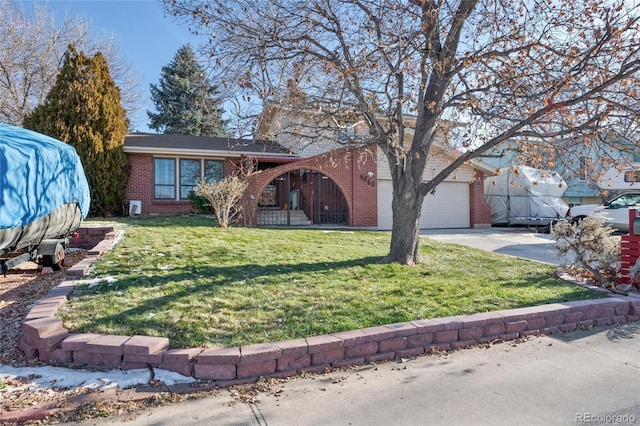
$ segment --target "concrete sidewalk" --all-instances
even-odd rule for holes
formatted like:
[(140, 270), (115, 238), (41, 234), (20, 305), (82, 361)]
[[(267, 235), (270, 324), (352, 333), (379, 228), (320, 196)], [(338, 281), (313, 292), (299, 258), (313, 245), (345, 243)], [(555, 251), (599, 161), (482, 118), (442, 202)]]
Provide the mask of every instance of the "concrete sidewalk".
[(444, 354), (425, 356), (404, 362), (390, 362), (293, 380), (259, 396), (259, 401), (251, 404), (236, 402), (228, 389), (220, 395), (164, 407), (148, 408), (134, 419), (114, 417), (81, 423), (85, 425), (193, 425), (197, 424), (238, 425), (502, 425), (526, 424), (531, 425), (610, 424), (640, 424), (640, 323), (629, 323), (547, 337), (536, 337), (522, 343), (506, 342)]

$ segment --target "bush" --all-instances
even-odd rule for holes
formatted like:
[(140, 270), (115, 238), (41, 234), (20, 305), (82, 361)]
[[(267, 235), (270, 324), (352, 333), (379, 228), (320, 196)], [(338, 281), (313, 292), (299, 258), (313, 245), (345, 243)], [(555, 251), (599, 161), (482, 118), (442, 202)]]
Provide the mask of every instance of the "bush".
[(212, 209), (208, 201), (204, 197), (197, 195), (194, 191), (190, 191), (188, 197), (190, 201), (191, 201), (194, 213), (200, 214), (205, 213), (210, 213)]
[(195, 195), (204, 199), (212, 209), (218, 221), (219, 226), (226, 229), (238, 216), (242, 210), (240, 201), (248, 185), (247, 182), (241, 179), (237, 176), (228, 176), (220, 181), (212, 182), (208, 182), (205, 180), (199, 181), (195, 189)]
[(551, 233), (556, 240), (555, 246), (558, 250), (558, 257), (574, 254), (567, 266), (577, 271), (596, 285), (608, 288), (614, 286), (616, 274), (619, 268), (620, 250), (620, 244), (612, 235), (616, 230), (605, 224), (602, 219), (589, 216), (576, 223), (572, 223), (566, 220), (559, 221), (551, 228)]

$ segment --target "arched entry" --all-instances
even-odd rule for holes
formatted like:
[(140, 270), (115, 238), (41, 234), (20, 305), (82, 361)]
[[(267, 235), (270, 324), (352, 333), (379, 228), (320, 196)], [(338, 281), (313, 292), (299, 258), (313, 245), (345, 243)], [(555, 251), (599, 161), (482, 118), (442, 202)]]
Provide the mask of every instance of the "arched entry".
[(267, 185), (261, 195), (258, 205), (258, 215), (257, 222), (258, 226), (278, 226), (331, 225), (348, 225), (348, 207), (347, 202), (342, 192), (336, 183), (326, 175), (316, 171), (302, 169), (288, 172), (279, 176)]

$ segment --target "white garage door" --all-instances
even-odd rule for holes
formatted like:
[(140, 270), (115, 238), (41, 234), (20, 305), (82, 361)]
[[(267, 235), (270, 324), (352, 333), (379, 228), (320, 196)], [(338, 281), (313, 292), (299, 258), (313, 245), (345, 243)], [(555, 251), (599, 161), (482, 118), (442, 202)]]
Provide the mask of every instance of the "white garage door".
[[(438, 186), (435, 194), (428, 194), (424, 199), (420, 224), (421, 229), (446, 228), (468, 228), (470, 224), (469, 184), (464, 182), (443, 182)], [(392, 211), (391, 207), (392, 193), (392, 182), (388, 180), (378, 180), (378, 230), (390, 230), (392, 226)]]

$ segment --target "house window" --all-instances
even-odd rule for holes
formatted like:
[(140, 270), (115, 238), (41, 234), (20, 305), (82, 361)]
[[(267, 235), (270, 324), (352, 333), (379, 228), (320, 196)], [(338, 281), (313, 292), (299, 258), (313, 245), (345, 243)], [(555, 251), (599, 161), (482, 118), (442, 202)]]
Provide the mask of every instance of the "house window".
[(224, 164), (222, 161), (212, 160), (204, 160), (205, 167), (204, 172), (204, 177), (208, 182), (212, 182), (224, 179)]
[(196, 185), (199, 179), (205, 179), (210, 182), (219, 180), (224, 177), (224, 162), (219, 160), (196, 159), (154, 158), (154, 198), (164, 200), (184, 200), (188, 199), (190, 193)]
[(640, 171), (638, 170), (631, 170), (629, 171), (625, 171), (624, 176), (624, 181), (630, 183), (636, 183), (640, 181)]
[(190, 193), (196, 185), (201, 176), (201, 160), (187, 159), (180, 159), (180, 199), (188, 199)]
[(587, 181), (587, 161), (585, 156), (580, 156), (579, 159), (579, 180)]
[(567, 204), (570, 208), (573, 207), (580, 205), (582, 205), (582, 198), (580, 197), (568, 197), (566, 201)]
[(175, 187), (176, 169), (176, 159), (155, 159), (154, 164), (154, 198), (159, 199), (175, 199), (176, 197)]

